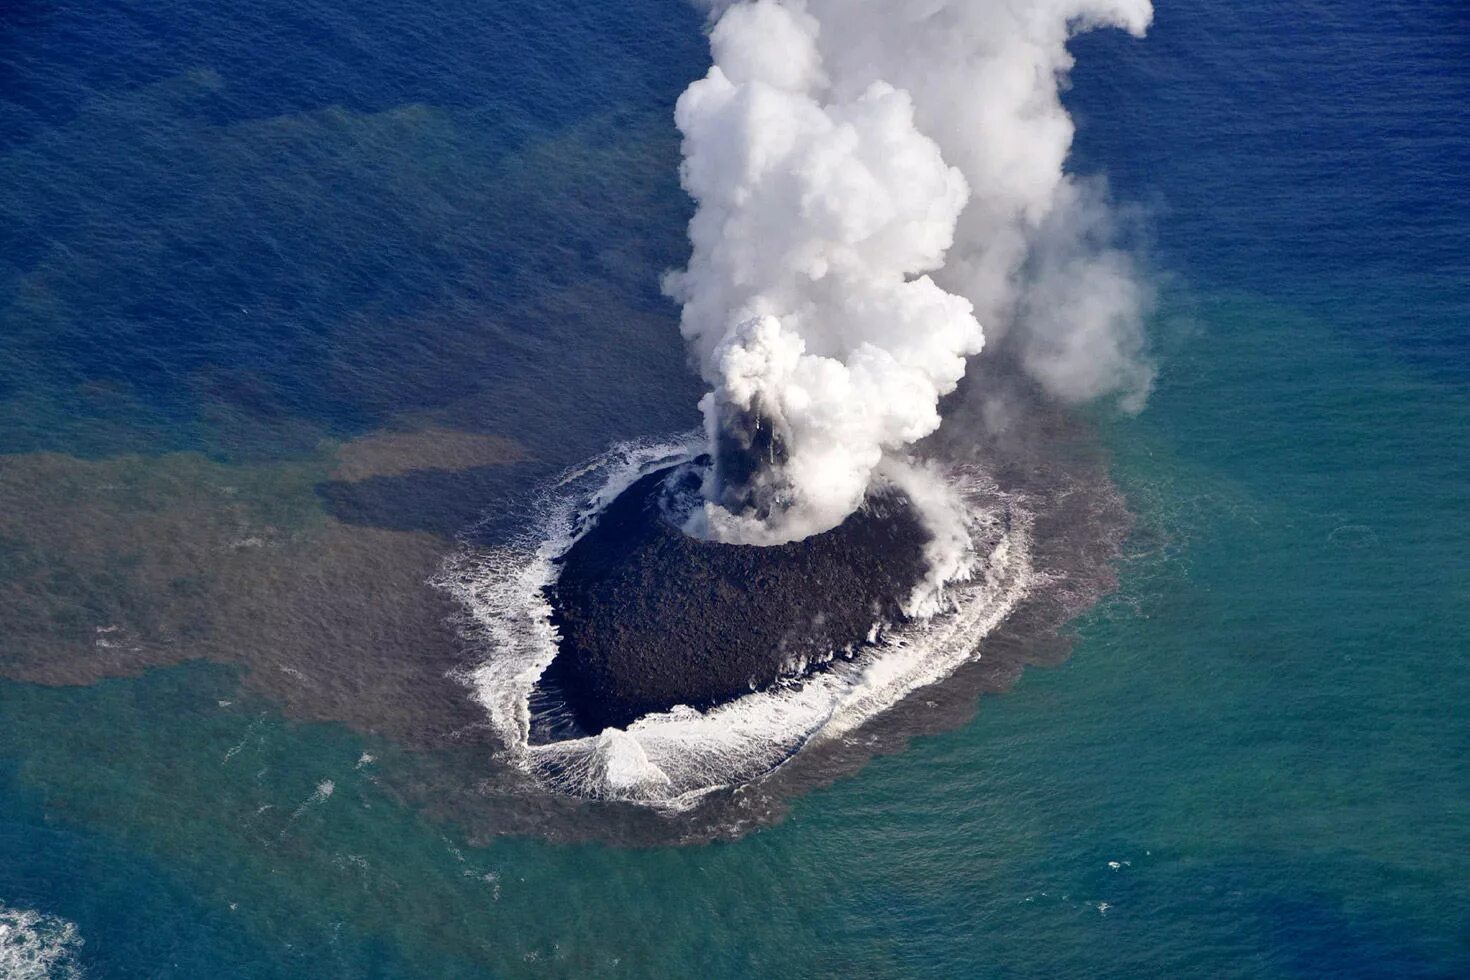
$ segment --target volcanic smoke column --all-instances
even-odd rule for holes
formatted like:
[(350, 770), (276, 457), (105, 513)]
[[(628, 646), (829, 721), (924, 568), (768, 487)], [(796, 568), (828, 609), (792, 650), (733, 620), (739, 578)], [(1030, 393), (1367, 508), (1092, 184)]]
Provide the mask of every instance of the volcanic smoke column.
[(1141, 358), (1141, 313), (1149, 298), (1127, 256), (1109, 246), (1111, 220), (1100, 196), (1062, 171), (1074, 131), (1057, 92), (1071, 61), (1065, 42), (1074, 30), (1109, 24), (1141, 34), (1152, 14), (1146, 0), (757, 0), (721, 6), (710, 38), (714, 66), (679, 99), (675, 119), (684, 137), (682, 183), (699, 206), (688, 230), (694, 250), (687, 270), (669, 275), (665, 289), (683, 304), (681, 329), (711, 390), (701, 403), (714, 462), (687, 530), (729, 542), (775, 545), (833, 528), (858, 507), (883, 460), (939, 427), (938, 399), (954, 389), (984, 341), (977, 312), (995, 336), (1008, 333), (1021, 362), (1053, 395), (1076, 400), (1121, 391), (1127, 404), (1140, 405), (1153, 375)]

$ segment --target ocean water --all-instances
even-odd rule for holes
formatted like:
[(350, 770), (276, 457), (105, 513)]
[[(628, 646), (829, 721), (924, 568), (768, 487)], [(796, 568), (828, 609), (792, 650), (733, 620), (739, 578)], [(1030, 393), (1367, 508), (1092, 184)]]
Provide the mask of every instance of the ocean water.
[(1096, 34), (1075, 42), (1076, 169), (1108, 175), (1115, 197), (1131, 208), (1160, 291), (1150, 330), (1161, 379), (1143, 414), (1083, 413), (1134, 516), (1114, 593), (1075, 621), (1071, 658), (981, 700), (974, 720), (802, 794), (768, 827), (713, 845), (636, 847), (537, 832), (537, 815), (507, 804), (469, 821), (429, 802), (442, 777), (478, 765), (475, 718), (443, 707), (403, 663), (447, 614), (403, 600), (479, 517), (489, 540), (515, 524), (526, 488), (618, 440), (688, 428), (697, 396), (657, 274), (685, 256), (672, 99), (706, 65), (699, 15), (679, 2), (462, 3), (47, 4), (21, 1), (0, 8), (0, 671), (0, 966), (18, 976), (460, 977), (605, 976), (1463, 976), (1470, 972), (1470, 699), (1470, 252), (1470, 13), (1459, 3), (1160, 4), (1148, 40)]

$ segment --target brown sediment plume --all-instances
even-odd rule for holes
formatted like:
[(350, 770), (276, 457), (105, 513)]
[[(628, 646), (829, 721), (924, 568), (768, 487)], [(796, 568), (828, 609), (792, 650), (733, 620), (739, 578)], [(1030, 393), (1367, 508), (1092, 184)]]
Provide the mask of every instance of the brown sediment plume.
[(376, 432), (343, 444), (337, 450), (332, 478), (348, 482), (356, 482), (374, 477), (400, 476), (413, 471), (432, 470), (457, 471), (476, 467), (504, 465), (525, 460), (527, 456), (523, 448), (513, 440), (500, 436), (433, 428), (411, 432)]
[(459, 664), (460, 644), (446, 620), (454, 612), (442, 594), (427, 584), (454, 543), (443, 534), (351, 524), (328, 513), (319, 489), (330, 475), (366, 478), (419, 473), (427, 464), (483, 466), (526, 458), (523, 450), (508, 438), (434, 431), (372, 435), (343, 445), (335, 454), (314, 460), (242, 467), (223, 465), (191, 453), (87, 460), (48, 452), (0, 457), (0, 620), (8, 623), (0, 642), (0, 676), (43, 684), (82, 684), (197, 659), (244, 665), (246, 685), (279, 701), (292, 716), (335, 721), (425, 748), (479, 723), (479, 712), (447, 673)]
[[(790, 799), (861, 769), (874, 755), (900, 752), (910, 738), (959, 726), (973, 716), (979, 695), (1008, 688), (1026, 666), (1064, 660), (1070, 646), (1065, 625), (1115, 585), (1113, 565), (1129, 527), (1127, 508), (1107, 477), (1108, 462), (1087, 425), (1051, 405), (1006, 366), (979, 369), (948, 407), (946, 427), (922, 449), (936, 458), (983, 465), (1002, 494), (1017, 494), (1035, 520), (1029, 538), (1041, 583), (997, 630), (980, 640), (981, 657), (865, 723), (855, 734), (803, 750), (766, 778), (711, 794), (691, 811), (672, 816), (634, 805), (584, 801), (552, 793), (496, 758), (494, 739), (470, 691), (448, 675), (489, 655), (457, 634), (451, 600), (428, 583), (457, 546), (455, 521), (474, 507), (503, 506), (504, 487), (535, 487), (546, 477), (511, 461), (531, 454), (507, 452), (498, 466), (472, 455), (467, 470), (404, 468), (453, 459), (396, 433), (294, 462), (229, 467), (195, 454), (82, 459), (54, 454), (0, 455), (0, 659), (0, 675), (47, 684), (81, 684), (196, 659), (244, 666), (243, 684), (271, 697), (293, 718), (341, 722), (415, 750), (412, 763), (379, 773), (385, 784), (416, 810), (453, 822), (477, 842), (508, 833), (642, 845), (734, 838), (782, 819)], [(410, 520), (437, 509), (452, 512)]]

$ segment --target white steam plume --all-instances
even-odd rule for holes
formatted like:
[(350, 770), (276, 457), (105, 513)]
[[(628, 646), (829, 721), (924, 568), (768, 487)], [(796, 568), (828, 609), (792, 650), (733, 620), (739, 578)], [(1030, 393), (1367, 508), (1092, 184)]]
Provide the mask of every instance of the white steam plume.
[(1074, 132), (1058, 94), (1072, 61), (1065, 42), (1078, 30), (1111, 25), (1141, 34), (1152, 16), (1146, 0), (746, 0), (721, 6), (710, 37), (714, 66), (679, 99), (675, 119), (684, 136), (683, 185), (699, 206), (689, 228), (693, 251), (687, 270), (669, 275), (665, 289), (683, 304), (682, 330), (711, 390), (702, 403), (716, 463), (691, 532), (759, 545), (793, 540), (834, 527), (858, 506), (883, 459), (939, 427), (938, 400), (953, 389), (984, 342), (980, 321), (1014, 348), (1026, 369), (1053, 395), (1074, 400), (1121, 392), (1125, 407), (1140, 406), (1153, 377), (1141, 354), (1141, 320), (1149, 296), (1128, 256), (1109, 245), (1111, 224), (1105, 201), (1063, 170)]

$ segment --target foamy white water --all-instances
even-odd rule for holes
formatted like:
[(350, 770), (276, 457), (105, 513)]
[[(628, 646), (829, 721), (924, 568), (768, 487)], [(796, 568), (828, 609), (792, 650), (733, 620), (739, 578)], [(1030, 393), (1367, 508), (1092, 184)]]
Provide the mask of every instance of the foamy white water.
[(557, 636), (544, 590), (555, 581), (558, 560), (595, 522), (598, 512), (644, 474), (688, 459), (703, 448), (701, 433), (673, 442), (623, 444), (568, 474), (549, 492), (525, 537), (506, 546), (451, 558), (438, 583), (458, 597), (469, 615), (469, 638), (484, 646), (485, 658), (463, 678), (486, 711), (512, 762), (559, 791), (588, 798), (632, 801), (673, 809), (684, 809), (712, 790), (748, 782), (771, 772), (808, 745), (847, 734), (920, 687), (937, 682), (980, 653), (981, 640), (1007, 616), (1033, 584), (1027, 517), (1018, 500), (1002, 497), (983, 473), (973, 469), (939, 470), (892, 462), (883, 475), (910, 495), (935, 537), (928, 552), (933, 571), (906, 603), (914, 621), (875, 635), (876, 643), (850, 660), (835, 659), (820, 672), (702, 711), (684, 705), (593, 736), (532, 745), (530, 697), (540, 677), (557, 654)]
[(83, 943), (75, 924), (59, 917), (46, 915), (32, 910), (11, 908), (0, 901), (0, 977), (4, 980), (59, 980), (83, 977), (83, 973), (76, 959), (76, 951)]

